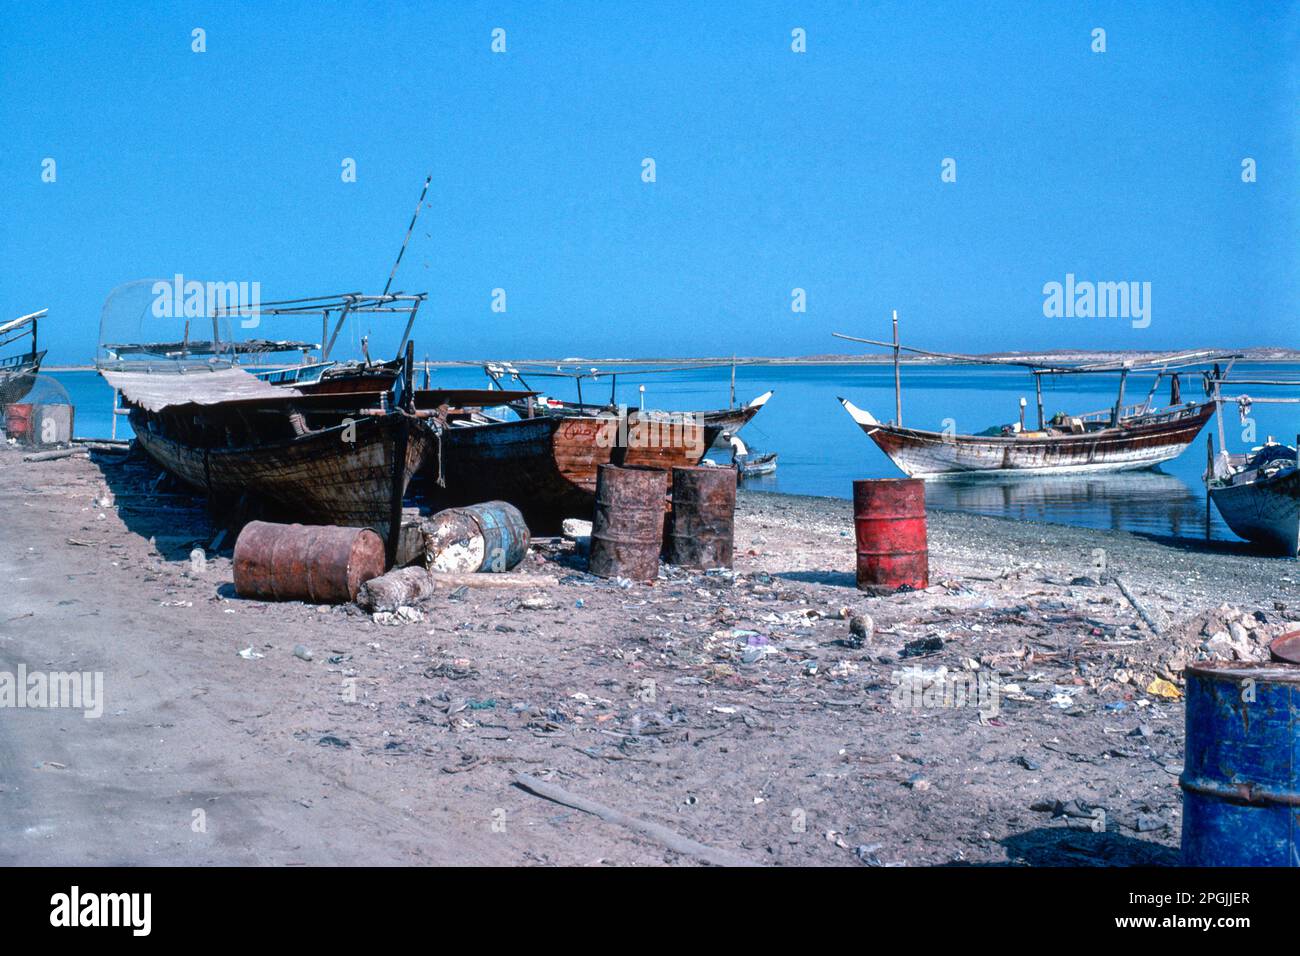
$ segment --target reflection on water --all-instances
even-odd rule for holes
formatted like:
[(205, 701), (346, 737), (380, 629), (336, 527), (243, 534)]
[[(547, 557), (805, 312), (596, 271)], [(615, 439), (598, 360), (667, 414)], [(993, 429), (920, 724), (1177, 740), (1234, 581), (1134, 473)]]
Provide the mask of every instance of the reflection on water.
[(929, 507), (1040, 521), (1049, 521), (1105, 529), (1135, 531), (1167, 536), (1204, 538), (1205, 530), (1205, 500), (1178, 478), (1157, 470), (1068, 476), (997, 476), (926, 481), (926, 499)]

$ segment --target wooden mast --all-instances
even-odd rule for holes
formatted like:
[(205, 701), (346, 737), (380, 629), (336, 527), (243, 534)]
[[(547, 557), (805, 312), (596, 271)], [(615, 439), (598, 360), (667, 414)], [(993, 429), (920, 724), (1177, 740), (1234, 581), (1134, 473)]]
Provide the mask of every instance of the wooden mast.
[(896, 412), (895, 425), (902, 427), (901, 404), (900, 359), (900, 351), (898, 329), (898, 319), (897, 310), (893, 310), (892, 314), (893, 324), (893, 353), (894, 379), (896, 403)]

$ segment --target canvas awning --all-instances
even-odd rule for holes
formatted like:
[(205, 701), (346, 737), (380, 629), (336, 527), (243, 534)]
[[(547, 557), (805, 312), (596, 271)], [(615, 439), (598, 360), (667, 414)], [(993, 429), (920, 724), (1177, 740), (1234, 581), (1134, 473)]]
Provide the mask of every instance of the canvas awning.
[(298, 389), (273, 385), (258, 378), (242, 368), (230, 367), (211, 369), (198, 367), (184, 371), (142, 372), (101, 370), (101, 374), (110, 385), (119, 391), (127, 402), (149, 411), (156, 412), (166, 408), (187, 405), (209, 406), (232, 401), (270, 399), (274, 400), (303, 395)]

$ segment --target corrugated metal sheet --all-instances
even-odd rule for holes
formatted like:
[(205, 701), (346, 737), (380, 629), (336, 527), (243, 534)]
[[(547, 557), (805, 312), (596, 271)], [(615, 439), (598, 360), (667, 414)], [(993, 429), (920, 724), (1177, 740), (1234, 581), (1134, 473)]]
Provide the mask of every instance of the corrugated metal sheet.
[(151, 373), (101, 370), (103, 376), (112, 387), (120, 391), (127, 402), (152, 412), (175, 406), (188, 405), (213, 405), (234, 400), (282, 399), (303, 394), (296, 389), (273, 385), (258, 378), (242, 368), (207, 369), (199, 367), (184, 372), (172, 371)]

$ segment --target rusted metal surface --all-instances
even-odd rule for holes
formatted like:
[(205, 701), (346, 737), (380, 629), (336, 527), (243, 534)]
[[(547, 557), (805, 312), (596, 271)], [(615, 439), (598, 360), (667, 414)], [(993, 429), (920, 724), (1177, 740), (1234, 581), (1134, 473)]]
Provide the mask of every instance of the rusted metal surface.
[(928, 586), (928, 551), (926, 527), (924, 481), (917, 479), (880, 479), (854, 481), (854, 505), (857, 563), (856, 573), (858, 588), (898, 589), (905, 586), (920, 590)]
[(666, 473), (652, 468), (600, 465), (598, 472), (589, 569), (593, 574), (607, 578), (622, 577), (641, 582), (651, 582), (657, 578), (663, 541)]
[(517, 566), (527, 553), (531, 538), (528, 526), (518, 509), (504, 501), (492, 501), (463, 508), (447, 509), (429, 518), (423, 525), (426, 562), (431, 569), (442, 572), (506, 572)]
[(1285, 663), (1207, 662), (1190, 665), (1185, 672), (1187, 692), (1184, 770), (1179, 780), (1183, 793), (1182, 846), (1184, 866), (1300, 866), (1300, 758), (1300, 667)]
[(383, 574), (385, 569), (384, 542), (376, 532), (367, 528), (291, 525), (254, 521), (243, 527), (234, 550), (234, 584), (240, 597), (268, 600), (298, 600), (316, 603), (342, 603), (355, 600), (361, 584)]
[(733, 563), (734, 532), (737, 474), (735, 468), (717, 467), (677, 467), (672, 470), (672, 509), (667, 553), (669, 562), (683, 567), (698, 568), (731, 568)]
[[(665, 497), (672, 467), (696, 465), (708, 449), (703, 428), (695, 424), (662, 425), (639, 422), (634, 412), (622, 437), (617, 419), (550, 416), (514, 421), (448, 427), (443, 434), (441, 459), (446, 488), (430, 490), (431, 495), (446, 505), (463, 505), (489, 498), (507, 501), (520, 509), (533, 532), (557, 531), (563, 518), (591, 519), (597, 483), (597, 469), (605, 464), (650, 466), (659, 469)], [(620, 447), (620, 436), (627, 440), (627, 447)]]
[(1272, 659), (1279, 662), (1300, 665), (1300, 631), (1295, 631), (1280, 636), (1270, 643), (1270, 652)]
[(4, 406), (4, 430), (7, 438), (14, 439), (23, 444), (30, 444), (34, 438), (32, 434), (34, 405), (26, 403), (15, 403)]

